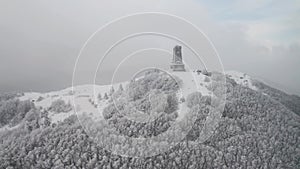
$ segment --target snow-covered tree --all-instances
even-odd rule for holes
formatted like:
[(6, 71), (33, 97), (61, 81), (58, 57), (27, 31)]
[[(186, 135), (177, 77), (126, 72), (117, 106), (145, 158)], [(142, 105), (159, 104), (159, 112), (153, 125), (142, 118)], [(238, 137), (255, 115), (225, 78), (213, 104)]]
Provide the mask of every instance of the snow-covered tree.
[(122, 84), (120, 84), (119, 87), (119, 91), (124, 91)]
[(113, 95), (115, 91), (113, 85), (110, 89), (109, 95), (112, 96)]
[(106, 100), (109, 98), (107, 94), (108, 93), (105, 93), (103, 98)]
[(99, 101), (102, 100), (102, 96), (100, 92), (98, 95), (98, 99)]

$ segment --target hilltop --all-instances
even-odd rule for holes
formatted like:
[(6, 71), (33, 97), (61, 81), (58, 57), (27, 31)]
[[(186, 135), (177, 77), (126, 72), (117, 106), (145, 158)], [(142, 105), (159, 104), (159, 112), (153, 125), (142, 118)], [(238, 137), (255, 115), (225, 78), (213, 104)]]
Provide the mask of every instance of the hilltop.
[[(190, 78), (187, 72), (176, 72), (176, 76), (182, 81), (178, 88), (172, 83), (161, 83), (155, 80), (149, 83), (145, 83), (149, 78), (141, 79), (134, 83), (128, 88), (124, 86), (131, 82), (126, 82), (114, 85), (114, 93), (118, 93), (120, 84), (124, 87), (124, 91), (132, 89), (144, 89), (150, 87), (156, 90), (155, 94), (169, 96), (169, 91), (176, 90), (177, 96), (184, 97), (186, 101), (174, 101), (171, 96), (164, 99), (155, 100), (150, 99), (150, 103), (167, 103), (149, 107), (147, 98), (151, 95), (151, 90), (143, 90), (137, 93), (126, 94), (121, 92), (116, 96), (120, 102), (124, 98), (130, 98), (120, 105), (123, 110), (131, 110), (130, 104), (135, 105), (144, 105), (139, 108), (145, 112), (161, 109), (168, 114), (159, 114), (159, 120), (153, 122), (155, 130), (149, 126), (136, 123), (129, 123), (122, 118), (122, 114), (117, 113), (113, 108), (111, 98), (116, 94), (111, 94), (111, 86), (98, 86), (90, 85), (76, 86), (72, 93), (72, 88), (48, 93), (26, 93), (22, 96), (5, 97), (5, 101), (15, 98), (22, 100), (18, 109), (25, 115), (24, 121), (20, 120), (20, 125), (0, 132), (0, 164), (0, 168), (14, 167), (19, 168), (49, 168), (53, 167), (64, 168), (68, 167), (93, 168), (208, 168), (298, 168), (300, 153), (299, 145), (300, 131), (299, 103), (298, 96), (290, 95), (269, 86), (244, 73), (232, 71), (226, 73), (226, 103), (219, 122), (212, 136), (203, 142), (199, 139), (203, 125), (203, 116), (208, 108), (204, 103), (210, 102), (210, 98), (215, 94), (211, 89), (212, 76), (201, 73), (192, 72), (195, 78)], [(74, 96), (77, 100), (79, 107), (75, 107), (79, 112), (97, 120), (106, 120), (116, 127), (121, 135), (126, 135), (132, 137), (145, 137), (154, 136), (169, 129), (168, 125), (177, 117), (172, 105), (177, 107), (186, 106), (188, 110), (198, 113), (193, 127), (184, 140), (167, 152), (148, 158), (134, 158), (116, 155), (92, 141), (91, 135), (85, 131), (74, 115), (74, 108), (71, 101)], [(51, 123), (57, 125), (36, 125), (37, 123), (41, 124), (41, 118), (34, 116), (29, 116), (28, 114), (36, 115), (33, 106), (42, 107), (38, 109), (48, 110)], [(198, 94), (192, 94), (193, 80), (201, 81)], [(101, 93), (101, 101), (97, 100), (94, 96), (94, 87), (97, 94)], [(64, 104), (59, 103), (57, 108), (52, 103), (59, 99), (63, 100)], [(120, 151), (127, 140), (117, 142)], [(98, 110), (103, 111), (104, 116), (99, 115)], [(128, 153), (132, 153), (131, 148), (127, 147)], [(106, 92), (109, 98), (103, 99)], [(22, 101), (30, 99), (26, 104)], [(22, 105), (27, 105), (25, 110)], [(162, 88), (158, 87), (163, 84)]]

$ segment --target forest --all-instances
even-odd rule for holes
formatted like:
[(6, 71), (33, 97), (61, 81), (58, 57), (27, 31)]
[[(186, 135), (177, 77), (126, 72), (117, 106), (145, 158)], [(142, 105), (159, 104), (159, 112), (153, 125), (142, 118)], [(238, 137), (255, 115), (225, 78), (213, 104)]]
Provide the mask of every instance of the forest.
[[(146, 78), (130, 83), (128, 87), (116, 91), (111, 95), (117, 100), (106, 107), (103, 113), (106, 121), (117, 130), (119, 134), (131, 137), (152, 137), (164, 132), (169, 129), (170, 125), (177, 118), (179, 101), (185, 101), (192, 112), (197, 114), (192, 128), (184, 139), (167, 151), (151, 157), (139, 158), (117, 155), (100, 146), (92, 140), (90, 136), (79, 123), (77, 116), (73, 115), (63, 121), (56, 124), (51, 122), (46, 111), (38, 109), (29, 101), (20, 101), (14, 96), (1, 96), (0, 114), (1, 126), (9, 125), (18, 127), (8, 130), (0, 130), (0, 168), (14, 169), (12, 168), (51, 168), (62, 169), (91, 168), (108, 169), (119, 168), (123, 169), (128, 168), (148, 169), (159, 168), (165, 169), (170, 168), (186, 169), (203, 168), (223, 168), (275, 169), (280, 168), (295, 169), (300, 167), (300, 117), (294, 112), (278, 101), (257, 91), (242, 86), (227, 78), (226, 85), (226, 102), (222, 117), (212, 136), (204, 142), (200, 142), (198, 138), (212, 99), (199, 93), (193, 93), (183, 100), (174, 96), (172, 92), (178, 90), (178, 84), (163, 76), (159, 77), (155, 74), (151, 74)], [(141, 110), (150, 118), (150, 122), (133, 122), (123, 117), (132, 114), (136, 109)], [(127, 142), (119, 141), (120, 147)], [(152, 114), (153, 110), (162, 113)], [(152, 116), (156, 116), (155, 120), (151, 120)], [(152, 99), (145, 99), (152, 95)], [(65, 104), (55, 103), (59, 105)]]

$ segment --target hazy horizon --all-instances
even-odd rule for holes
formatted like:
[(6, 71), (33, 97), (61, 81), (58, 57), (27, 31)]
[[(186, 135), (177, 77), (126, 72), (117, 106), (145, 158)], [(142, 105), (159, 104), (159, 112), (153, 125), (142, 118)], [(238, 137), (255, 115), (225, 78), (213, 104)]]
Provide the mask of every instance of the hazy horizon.
[[(0, 1), (1, 20), (0, 59), (0, 75), (1, 83), (0, 92), (19, 91), (32, 91), (43, 92), (63, 89), (72, 85), (72, 76), (76, 59), (81, 48), (89, 37), (99, 28), (114, 19), (134, 13), (149, 12), (161, 12), (183, 17), (197, 26), (206, 34), (215, 46), (220, 56), (225, 70), (234, 70), (246, 73), (254, 78), (261, 79), (274, 87), (289, 93), (300, 95), (300, 80), (299, 76), (300, 58), (300, 25), (297, 19), (300, 15), (300, 3), (295, 0), (289, 1), (289, 3), (277, 0), (269, 1), (255, 1), (247, 0), (242, 2), (232, 0), (227, 2), (192, 0), (183, 1), (175, 0), (166, 0), (162, 1), (154, 0), (140, 1), (136, 0), (126, 1), (91, 1), (87, 2), (78, 0), (72, 1), (44, 1), (33, 0), (29, 1)], [(82, 78), (86, 77), (83, 69)], [(90, 66), (86, 66), (87, 72)], [(171, 46), (168, 50), (172, 51)]]

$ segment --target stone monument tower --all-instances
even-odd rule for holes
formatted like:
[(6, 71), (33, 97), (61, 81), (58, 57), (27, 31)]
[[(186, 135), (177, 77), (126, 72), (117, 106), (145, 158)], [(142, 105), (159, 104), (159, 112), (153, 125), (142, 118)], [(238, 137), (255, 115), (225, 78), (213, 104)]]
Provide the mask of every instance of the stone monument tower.
[(173, 71), (185, 71), (185, 69), (184, 65), (182, 61), (182, 50), (181, 52), (182, 47), (177, 45), (173, 48), (173, 57), (170, 67)]

